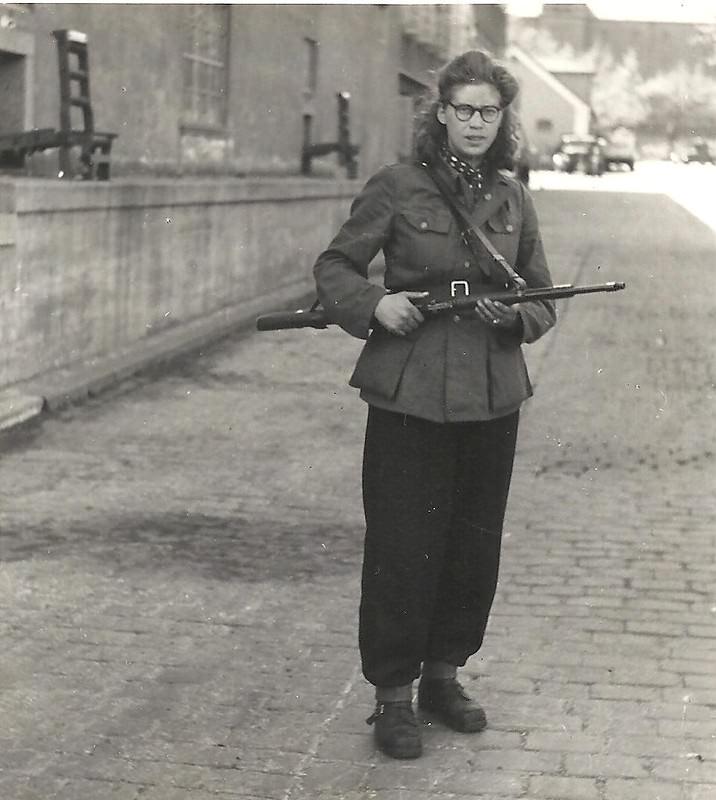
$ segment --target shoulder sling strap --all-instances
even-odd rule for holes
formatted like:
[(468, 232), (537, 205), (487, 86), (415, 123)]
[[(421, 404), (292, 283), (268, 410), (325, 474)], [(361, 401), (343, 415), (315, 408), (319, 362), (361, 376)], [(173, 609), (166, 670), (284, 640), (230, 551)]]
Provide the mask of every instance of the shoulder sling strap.
[[(455, 219), (457, 223), (464, 241), (477, 258), (479, 251), (478, 242), (482, 245), (505, 272), (507, 279), (506, 283), (511, 284), (516, 288), (525, 288), (526, 282), (518, 274), (504, 257), (500, 254), (486, 235), (478, 228), (474, 228), (465, 214), (459, 207), (453, 198), (452, 194), (440, 176), (431, 168), (425, 165), (428, 173), (431, 177)], [(497, 282), (506, 282), (501, 275)]]

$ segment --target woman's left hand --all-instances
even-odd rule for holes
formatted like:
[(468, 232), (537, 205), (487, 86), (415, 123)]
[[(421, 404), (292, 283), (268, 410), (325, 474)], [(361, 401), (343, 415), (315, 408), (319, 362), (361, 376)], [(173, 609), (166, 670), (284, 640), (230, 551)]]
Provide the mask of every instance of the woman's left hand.
[(490, 326), (504, 330), (509, 330), (514, 329), (517, 325), (519, 316), (517, 311), (514, 307), (506, 305), (500, 302), (485, 298), (477, 301), (476, 308), (478, 314), (483, 321)]

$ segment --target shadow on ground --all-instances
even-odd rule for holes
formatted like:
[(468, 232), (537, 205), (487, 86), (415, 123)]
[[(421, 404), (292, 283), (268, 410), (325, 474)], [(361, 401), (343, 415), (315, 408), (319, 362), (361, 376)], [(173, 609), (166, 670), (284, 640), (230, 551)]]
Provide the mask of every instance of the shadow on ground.
[(51, 520), (15, 528), (11, 524), (3, 530), (3, 561), (8, 562), (32, 559), (57, 559), (79, 557), (100, 563), (115, 576), (127, 573), (192, 573), (211, 580), (229, 581), (237, 579), (254, 582), (269, 580), (307, 581), (318, 576), (354, 573), (360, 562), (362, 546), (362, 531), (354, 527), (314, 522), (310, 526), (254, 516), (250, 520), (239, 516), (224, 517), (182, 512), (127, 514), (88, 518), (58, 525)]

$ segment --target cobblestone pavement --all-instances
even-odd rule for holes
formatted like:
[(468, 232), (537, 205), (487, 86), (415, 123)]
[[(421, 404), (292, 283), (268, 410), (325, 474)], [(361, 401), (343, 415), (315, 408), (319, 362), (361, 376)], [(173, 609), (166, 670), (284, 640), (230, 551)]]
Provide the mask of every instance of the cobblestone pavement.
[(558, 329), (528, 352), (538, 392), (525, 409), (507, 526), (501, 582), (485, 646), (463, 671), (464, 683), (485, 705), (491, 725), (483, 734), (464, 736), (424, 722), (426, 755), (415, 763), (394, 762), (375, 752), (365, 718), (372, 709), (372, 692), (357, 670), (355, 626), (362, 529), (358, 480), (365, 409), (344, 381), (361, 344), (334, 329), (239, 336), (164, 373), (149, 374), (3, 437), (0, 463), (0, 630), (3, 656), (0, 668), (0, 799), (5, 800), (322, 800), (713, 800), (716, 796), (716, 505), (713, 476), (714, 312), (714, 234), (663, 196), (540, 192), (537, 199), (556, 280), (585, 283), (624, 278), (628, 291), (566, 301)]

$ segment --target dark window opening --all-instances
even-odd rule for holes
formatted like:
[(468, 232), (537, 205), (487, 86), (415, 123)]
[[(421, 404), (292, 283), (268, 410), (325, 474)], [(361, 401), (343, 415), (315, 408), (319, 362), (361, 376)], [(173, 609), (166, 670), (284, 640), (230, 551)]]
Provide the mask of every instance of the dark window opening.
[(26, 63), (25, 56), (0, 50), (0, 101), (2, 105), (3, 112), (0, 116), (0, 133), (15, 133), (23, 130), (25, 126)]

